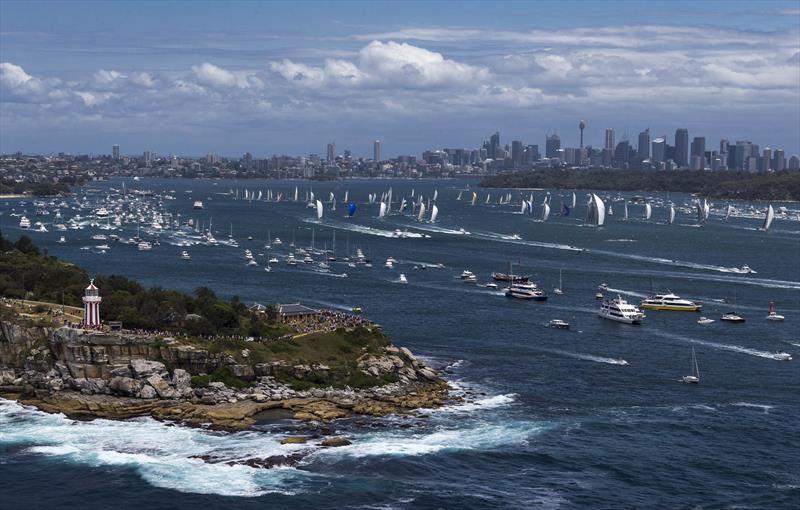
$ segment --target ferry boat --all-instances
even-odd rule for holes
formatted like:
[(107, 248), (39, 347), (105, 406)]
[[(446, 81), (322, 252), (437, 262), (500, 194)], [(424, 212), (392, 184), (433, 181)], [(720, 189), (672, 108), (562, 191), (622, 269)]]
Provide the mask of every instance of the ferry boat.
[(637, 307), (618, 296), (617, 298), (603, 301), (598, 315), (602, 318), (628, 324), (640, 324), (646, 315)]
[(26, 217), (22, 216), (19, 223), (19, 227), (23, 229), (27, 229), (30, 228), (31, 224), (30, 220)]
[(736, 313), (734, 312), (729, 312), (722, 315), (720, 320), (728, 322), (739, 323), (744, 323), (745, 319)]
[(570, 329), (570, 325), (568, 322), (558, 319), (554, 319), (549, 321), (548, 325), (550, 328), (557, 329), (563, 329), (567, 330)]
[(190, 254), (186, 251), (185, 250), (181, 252), (181, 259), (184, 260), (189, 260), (191, 259)]
[(529, 281), (529, 277), (527, 276), (514, 275), (510, 275), (503, 273), (497, 272), (493, 272), (491, 276), (496, 281), (501, 281), (505, 282), (512, 281), (512, 283), (525, 283)]
[(666, 294), (658, 294), (648, 297), (641, 301), (640, 308), (644, 309), (663, 310), (696, 312), (701, 310), (702, 306), (690, 300), (683, 299), (672, 293)]
[(513, 284), (507, 288), (505, 296), (518, 299), (538, 301), (547, 301), (547, 295), (534, 284)]
[(197, 210), (201, 210), (204, 208), (203, 203), (202, 201), (198, 200), (193, 202), (193, 209)]

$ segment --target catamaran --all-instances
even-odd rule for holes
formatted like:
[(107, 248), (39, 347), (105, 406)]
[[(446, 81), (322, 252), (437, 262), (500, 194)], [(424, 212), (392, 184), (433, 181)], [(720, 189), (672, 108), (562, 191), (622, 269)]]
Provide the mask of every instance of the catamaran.
[(689, 300), (683, 299), (671, 292), (666, 294), (658, 294), (650, 296), (641, 301), (639, 306), (644, 309), (682, 311), (689, 311), (694, 312), (702, 310), (702, 305)]
[(699, 368), (697, 361), (694, 347), (692, 347), (692, 375), (683, 376), (681, 380), (685, 383), (694, 384), (698, 384), (700, 381)]

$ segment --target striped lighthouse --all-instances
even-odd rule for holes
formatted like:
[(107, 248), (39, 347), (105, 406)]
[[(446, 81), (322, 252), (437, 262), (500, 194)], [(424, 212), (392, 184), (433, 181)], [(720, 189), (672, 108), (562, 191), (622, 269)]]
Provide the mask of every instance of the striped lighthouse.
[(98, 289), (94, 284), (92, 279), (89, 286), (85, 290), (85, 296), (83, 297), (84, 309), (84, 318), (83, 325), (86, 327), (100, 326), (100, 306), (101, 298), (98, 293)]

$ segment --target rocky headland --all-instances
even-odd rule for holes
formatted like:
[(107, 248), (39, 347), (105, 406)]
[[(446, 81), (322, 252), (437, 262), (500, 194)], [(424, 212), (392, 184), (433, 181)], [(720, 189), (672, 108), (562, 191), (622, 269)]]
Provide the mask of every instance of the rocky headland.
[(252, 342), (243, 348), (216, 345), (211, 341), (198, 346), (185, 339), (141, 333), (103, 331), (27, 323), (19, 320), (9, 320), (7, 315), (0, 323), (0, 395), (49, 412), (63, 413), (74, 419), (108, 418), (117, 419), (145, 416), (229, 430), (239, 430), (253, 426), (259, 413), (272, 409), (286, 409), (297, 419), (309, 422), (323, 422), (354, 415), (379, 416), (408, 413), (416, 409), (441, 406), (449, 400), (448, 386), (433, 369), (425, 365), (406, 348), (394, 346), (378, 331), (362, 328), (358, 331), (339, 331), (305, 339), (305, 344), (291, 345), (294, 340), (279, 340), (299, 352), (312, 348), (324, 351), (324, 346), (313, 342), (332, 342), (339, 348), (338, 355), (328, 355), (325, 363), (275, 355), (265, 357), (270, 340)]

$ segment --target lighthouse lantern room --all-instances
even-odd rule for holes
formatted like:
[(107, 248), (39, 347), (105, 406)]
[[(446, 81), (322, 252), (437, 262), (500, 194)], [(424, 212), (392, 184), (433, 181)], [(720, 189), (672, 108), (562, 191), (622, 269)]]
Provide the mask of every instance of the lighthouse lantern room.
[(98, 289), (91, 280), (90, 284), (85, 290), (85, 296), (83, 297), (84, 309), (84, 318), (83, 325), (86, 327), (94, 327), (100, 325), (100, 303), (102, 298), (99, 296)]

